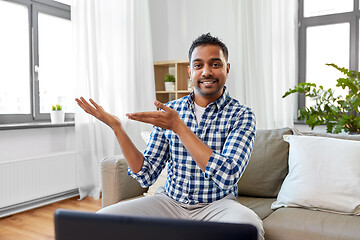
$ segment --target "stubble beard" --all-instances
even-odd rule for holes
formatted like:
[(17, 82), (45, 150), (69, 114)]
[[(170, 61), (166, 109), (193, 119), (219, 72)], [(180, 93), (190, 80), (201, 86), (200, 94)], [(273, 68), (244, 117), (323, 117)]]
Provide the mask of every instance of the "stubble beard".
[[(198, 80), (197, 79), (197, 84), (194, 84), (195, 89), (202, 95), (205, 96), (211, 96), (215, 95), (219, 92), (222, 91), (223, 88), (224, 87), (219, 85), (219, 79), (217, 78), (202, 78)], [(203, 83), (201, 82), (206, 82), (206, 80), (210, 80), (214, 81), (215, 80), (216, 82), (212, 84), (218, 84), (214, 90), (209, 92), (205, 91), (200, 87)], [(205, 86), (203, 86), (204, 89), (208, 88)]]

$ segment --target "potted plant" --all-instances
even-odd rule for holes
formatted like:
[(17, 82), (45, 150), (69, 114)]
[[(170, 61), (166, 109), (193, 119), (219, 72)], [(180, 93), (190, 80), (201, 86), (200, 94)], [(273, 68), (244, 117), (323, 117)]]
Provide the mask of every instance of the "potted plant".
[(360, 108), (360, 73), (357, 71), (350, 71), (345, 68), (341, 68), (332, 63), (326, 65), (331, 66), (343, 73), (346, 77), (337, 79), (336, 87), (349, 90), (345, 96), (334, 96), (335, 91), (331, 89), (324, 89), (322, 85), (317, 87), (315, 83), (300, 83), (292, 89), (289, 89), (282, 97), (284, 98), (291, 94), (296, 93), (302, 94), (314, 100), (316, 104), (310, 107), (302, 107), (299, 111), (298, 120), (302, 120), (313, 129), (317, 125), (325, 124), (327, 132), (336, 134), (341, 132), (356, 133), (360, 133), (360, 116), (359, 112)]
[(58, 104), (52, 106), (52, 110), (50, 114), (51, 114), (51, 123), (55, 124), (64, 123), (65, 112), (62, 110), (62, 106)]
[(169, 74), (168, 74), (164, 77), (165, 91), (174, 91), (175, 89), (175, 77), (173, 75)]

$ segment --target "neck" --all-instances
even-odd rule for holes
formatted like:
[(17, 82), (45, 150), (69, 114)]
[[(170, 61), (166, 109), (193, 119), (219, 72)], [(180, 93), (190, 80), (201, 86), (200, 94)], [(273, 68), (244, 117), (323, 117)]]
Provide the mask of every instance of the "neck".
[(208, 96), (200, 94), (195, 88), (194, 95), (194, 100), (197, 105), (201, 107), (206, 107), (211, 103), (217, 100), (222, 96), (223, 92), (223, 90), (217, 94)]

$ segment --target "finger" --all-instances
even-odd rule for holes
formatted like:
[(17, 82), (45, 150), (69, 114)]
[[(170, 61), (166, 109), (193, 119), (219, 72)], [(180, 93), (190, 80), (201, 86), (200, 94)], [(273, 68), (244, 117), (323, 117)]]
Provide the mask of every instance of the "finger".
[(158, 118), (152, 117), (141, 117), (135, 116), (131, 114), (126, 114), (127, 117), (132, 120), (150, 124), (155, 125), (155, 122), (156, 124)]
[(130, 113), (126, 114), (126, 116), (127, 116), (134, 120), (139, 120), (149, 118), (157, 118), (161, 117), (164, 113), (159, 111), (148, 111), (150, 112), (146, 112)]
[(94, 105), (96, 109), (100, 109), (103, 110), (103, 108), (99, 105), (92, 99), (90, 97), (89, 101)]
[(75, 101), (79, 104), (80, 104), (81, 106), (82, 102), (79, 98), (75, 98)]
[(80, 107), (84, 110), (86, 110), (85, 106), (84, 105), (84, 104), (80, 99), (76, 98), (75, 100)]
[(155, 105), (155, 106), (165, 111), (166, 112), (168, 112), (172, 110), (171, 108), (165, 105), (159, 101), (157, 100), (156, 99), (154, 103)]
[(76, 98), (75, 97), (75, 100), (79, 106), (80, 105), (82, 104), (80, 99)]
[(93, 115), (93, 117), (96, 111), (96, 109), (92, 106), (82, 97), (81, 96), (79, 101), (77, 101), (79, 106), (87, 113)]
[(92, 110), (95, 108), (89, 104), (82, 96), (81, 98), (80, 98), (84, 105), (88, 110)]

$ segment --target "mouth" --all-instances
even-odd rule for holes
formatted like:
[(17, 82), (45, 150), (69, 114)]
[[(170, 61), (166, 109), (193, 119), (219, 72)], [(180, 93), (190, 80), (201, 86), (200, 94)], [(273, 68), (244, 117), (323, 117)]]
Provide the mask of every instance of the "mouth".
[(199, 83), (205, 85), (206, 86), (210, 86), (215, 83), (219, 81), (216, 79), (203, 79), (205, 80), (200, 80)]

